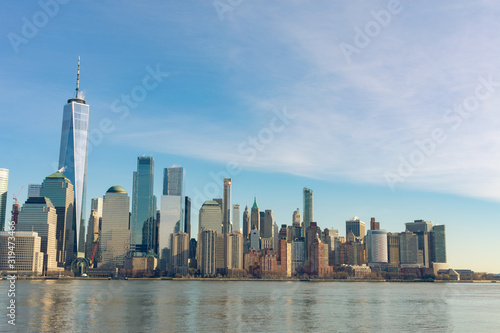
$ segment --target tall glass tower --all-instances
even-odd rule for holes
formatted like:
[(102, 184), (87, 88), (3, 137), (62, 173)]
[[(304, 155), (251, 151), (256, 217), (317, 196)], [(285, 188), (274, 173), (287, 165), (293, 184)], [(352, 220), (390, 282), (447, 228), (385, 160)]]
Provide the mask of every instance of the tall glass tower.
[(156, 199), (153, 194), (154, 178), (154, 161), (153, 157), (146, 157), (142, 156), (137, 158), (137, 171), (134, 172), (133, 181), (132, 213), (130, 222), (131, 238), (131, 250), (137, 254), (140, 253), (144, 254), (155, 249), (156, 231), (155, 220), (156, 222)]
[(313, 223), (313, 192), (310, 188), (304, 187), (303, 194), (303, 214), (304, 230), (308, 230), (307, 229), (312, 221)]
[(0, 168), (0, 228), (4, 227), (5, 222), (6, 210), (7, 198), (8, 182), (9, 170)]
[(75, 205), (75, 222), (74, 229), (76, 238), (73, 243), (75, 244), (75, 252), (79, 252), (78, 256), (83, 256), (84, 250), (85, 210), (87, 175), (88, 144), (89, 122), (89, 105), (85, 102), (83, 93), (79, 91), (79, 78), (80, 58), (78, 58), (78, 64), (76, 94), (75, 98), (69, 99), (63, 110), (63, 115), (59, 163), (60, 172), (62, 173), (70, 180), (74, 187)]

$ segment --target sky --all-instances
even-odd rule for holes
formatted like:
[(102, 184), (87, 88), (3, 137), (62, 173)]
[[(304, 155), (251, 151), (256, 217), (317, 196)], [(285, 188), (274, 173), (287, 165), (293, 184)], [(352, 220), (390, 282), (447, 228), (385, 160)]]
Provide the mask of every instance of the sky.
[(102, 197), (110, 186), (119, 185), (132, 194), (132, 175), (140, 155), (155, 157), (155, 195), (161, 196), (164, 167), (181, 166), (186, 169), (186, 194), (192, 198), (192, 229), (196, 234), (199, 209), (204, 200), (222, 196), (222, 178), (232, 177), (232, 203), (251, 206), (255, 196), (260, 209), (272, 209), (277, 224), (291, 224), (293, 210), (302, 208), (302, 190), (306, 186), (314, 191), (314, 219), (321, 228), (335, 228), (345, 236), (345, 221), (357, 215), (368, 224), (374, 216), (388, 232), (404, 232), (404, 223), (419, 219), (446, 225), (447, 256), (450, 267), (500, 273), (498, 234), (500, 230), (500, 138), (499, 134), (500, 72), (497, 65), (500, 45), (500, 4), (494, 1), (300, 1), (221, 0), (209, 1), (133, 1), (43, 0), (36, 2), (3, 1), (0, 6), (0, 167), (10, 170), (7, 208), (18, 193), (20, 203), (26, 200), (28, 184), (41, 183), (46, 176), (57, 170), (63, 106), (75, 94), (77, 58), (81, 56), (80, 87), (90, 108), (90, 147), (88, 161), (87, 199)]

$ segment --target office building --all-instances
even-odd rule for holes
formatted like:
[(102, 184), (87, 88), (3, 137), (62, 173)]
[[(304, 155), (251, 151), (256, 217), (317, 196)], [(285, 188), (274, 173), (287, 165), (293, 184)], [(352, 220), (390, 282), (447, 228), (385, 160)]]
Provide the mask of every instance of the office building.
[(223, 261), (224, 259), (223, 268), (225, 271), (228, 267), (228, 259), (227, 238), (227, 234), (230, 232), (229, 229), (232, 223), (231, 220), (231, 211), (232, 207), (231, 202), (231, 178), (225, 178), (223, 182), (223, 201), (222, 212), (223, 218), (222, 222), (223, 226), (223, 237), (224, 241), (223, 246)]
[(143, 256), (150, 251), (154, 251), (156, 234), (155, 222), (156, 218), (156, 201), (154, 195), (154, 158), (142, 156), (137, 158), (137, 170), (133, 174), (133, 183), (132, 210), (130, 224), (131, 243), (130, 248), (134, 256)]
[(57, 244), (56, 260), (59, 267), (63, 267), (70, 264), (76, 256), (76, 226), (74, 214), (74, 196), (73, 185), (69, 179), (60, 172), (55, 172), (45, 178), (39, 190), (39, 195), (50, 199), (56, 210), (57, 216), (56, 238)]
[(436, 225), (432, 227), (431, 234), (431, 261), (437, 263), (447, 263), (446, 250), (446, 240), (445, 225)]
[(399, 237), (400, 257), (400, 267), (417, 267), (422, 266), (419, 259), (418, 236), (410, 231), (407, 231), (400, 233)]
[(256, 202), (256, 197), (254, 197), (254, 201), (253, 205), (251, 209), (251, 229), (254, 230), (260, 230), (260, 219), (261, 217), (260, 212), (258, 206)]
[(261, 212), (260, 229), (262, 239), (263, 238), (273, 238), (274, 236), (273, 219), (273, 215), (272, 210), (266, 210), (263, 212)]
[(89, 219), (87, 231), (86, 250), (86, 258), (93, 259), (93, 263), (95, 263), (99, 257), (98, 248), (98, 244), (100, 231), (102, 220), (103, 198), (93, 198), (91, 201), (91, 211)]
[(164, 270), (168, 269), (169, 261), (171, 257), (170, 250), (170, 240), (173, 233), (185, 232), (185, 226), (186, 222), (184, 212), (186, 200), (184, 194), (184, 184), (185, 170), (181, 167), (164, 168), (163, 190), (163, 194), (161, 198), (161, 207), (158, 243), (160, 262), (160, 270)]
[[(41, 275), (43, 272), (43, 261), (44, 255), (41, 249), (41, 237), (39, 237), (37, 232), (19, 231), (15, 233), (15, 270), (18, 275)], [(9, 243), (9, 237), (11, 241), (11, 234), (6, 231), (0, 231), (0, 271), (12, 271), (9, 253), (13, 249)]]
[(293, 212), (292, 219), (292, 226), (299, 227), (301, 226), (301, 215), (298, 207), (297, 210)]
[(309, 252), (310, 246), (315, 239), (321, 239), (322, 237), (322, 233), (320, 228), (318, 227), (316, 222), (311, 222), (310, 221), (309, 226), (306, 230), (305, 243), (305, 257), (306, 263), (308, 262), (309, 258)]
[(374, 218), (376, 217), (372, 217), (370, 221), (370, 230), (380, 230), (380, 223), (375, 221), (377, 220)]
[(115, 268), (124, 268), (125, 260), (129, 253), (131, 244), (130, 239), (131, 239), (129, 227), (129, 204), (130, 200), (128, 195), (124, 188), (120, 186), (111, 186), (105, 194), (103, 201), (102, 224), (99, 244), (101, 256), (101, 261), (98, 267)]
[(250, 239), (249, 250), (254, 249), (258, 251), (261, 249), (260, 238), (260, 231), (257, 229), (253, 229), (250, 234)]
[(56, 209), (49, 198), (41, 197), (35, 197), (27, 199), (27, 200), (22, 207), (19, 216), (19, 222), (16, 228), (16, 235), (18, 231), (36, 232), (41, 239), (41, 244), (40, 251), (44, 253), (43, 266), (44, 272), (48, 272), (62, 270), (62, 268), (58, 269), (57, 262), (57, 242), (56, 238), (57, 222), (57, 216)]
[(387, 263), (388, 261), (387, 231), (385, 230), (372, 229), (367, 231), (366, 242), (368, 254), (368, 264), (376, 264)]
[(189, 235), (183, 232), (180, 232), (171, 234), (170, 249), (171, 249), (170, 253), (171, 255), (169, 272), (175, 275), (178, 274), (184, 276), (188, 274), (189, 245), (190, 244)]
[(33, 197), (40, 197), (40, 190), (42, 186), (41, 184), (28, 184), (28, 198)]
[(350, 231), (352, 231), (354, 235), (357, 239), (361, 239), (364, 238), (365, 234), (365, 223), (358, 218), (360, 217), (355, 216), (350, 220), (346, 221), (346, 238)]
[(388, 257), (388, 263), (389, 263), (391, 267), (399, 267), (400, 263), (400, 245), (399, 240), (400, 242), (400, 234), (398, 233), (388, 233), (387, 235)]
[(308, 230), (307, 229), (310, 225), (310, 224), (313, 220), (313, 192), (312, 190), (307, 188), (308, 187), (304, 187), (303, 192), (303, 224), (304, 230)]
[(292, 251), (291, 270), (292, 272), (296, 272), (298, 268), (303, 267), (305, 264), (305, 243), (303, 239), (297, 239), (292, 241)]
[(240, 205), (238, 204), (233, 204), (232, 215), (232, 224), (233, 222), (232, 231), (234, 232), (238, 232), (243, 233), (240, 222), (241, 217), (240, 212)]
[(199, 214), (199, 233), (203, 230), (213, 230), (220, 234), (222, 231), (222, 214), (221, 209), (219, 205), (216, 201), (210, 200), (206, 200), (200, 209)]
[(84, 241), (86, 213), (86, 197), (87, 175), (88, 147), (89, 125), (89, 105), (85, 102), (83, 93), (79, 91), (79, 80), (80, 58), (78, 58), (78, 64), (76, 94), (75, 98), (69, 99), (63, 110), (63, 114), (60, 149), (59, 160), (59, 170), (70, 180), (73, 185), (75, 200), (75, 214), (76, 246), (79, 257), (84, 255)]
[(431, 258), (430, 239), (430, 233), (433, 226), (432, 222), (421, 220), (414, 220), (414, 222), (405, 223), (406, 230), (415, 234), (418, 236), (418, 248), (421, 253), (420, 265), (427, 268), (430, 267)]
[(7, 198), (8, 186), (9, 170), (7, 169), (0, 168), (0, 225), (1, 223), (0, 228), (4, 226), (5, 225), (5, 221), (7, 206)]
[(244, 242), (243, 235), (239, 232), (235, 231), (227, 235), (227, 246), (228, 260), (227, 258), (228, 265), (228, 269), (244, 269), (243, 262), (243, 246)]
[(191, 239), (191, 201), (190, 197), (186, 196), (185, 195), (184, 206), (184, 232), (187, 233), (189, 235), (189, 239)]

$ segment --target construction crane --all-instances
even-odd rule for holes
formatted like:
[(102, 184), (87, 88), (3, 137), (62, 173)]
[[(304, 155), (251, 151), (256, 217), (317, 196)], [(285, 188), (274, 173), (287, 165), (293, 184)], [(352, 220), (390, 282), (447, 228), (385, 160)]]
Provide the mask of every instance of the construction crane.
[(23, 185), (17, 195), (13, 195), (13, 198), (14, 202), (12, 206), (12, 212), (11, 210), (12, 217), (11, 219), (14, 223), (16, 226), (18, 222), (18, 218), (20, 210), (20, 206), (18, 202), (18, 198), (24, 186), (25, 185)]

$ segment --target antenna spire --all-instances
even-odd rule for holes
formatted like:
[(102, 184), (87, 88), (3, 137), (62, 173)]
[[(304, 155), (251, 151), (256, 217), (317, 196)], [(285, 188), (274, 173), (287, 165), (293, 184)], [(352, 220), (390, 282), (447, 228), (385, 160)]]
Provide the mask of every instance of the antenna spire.
[(80, 62), (80, 55), (78, 58), (78, 65), (77, 74), (76, 91), (76, 97), (74, 97), (78, 99), (79, 91), (79, 78)]

